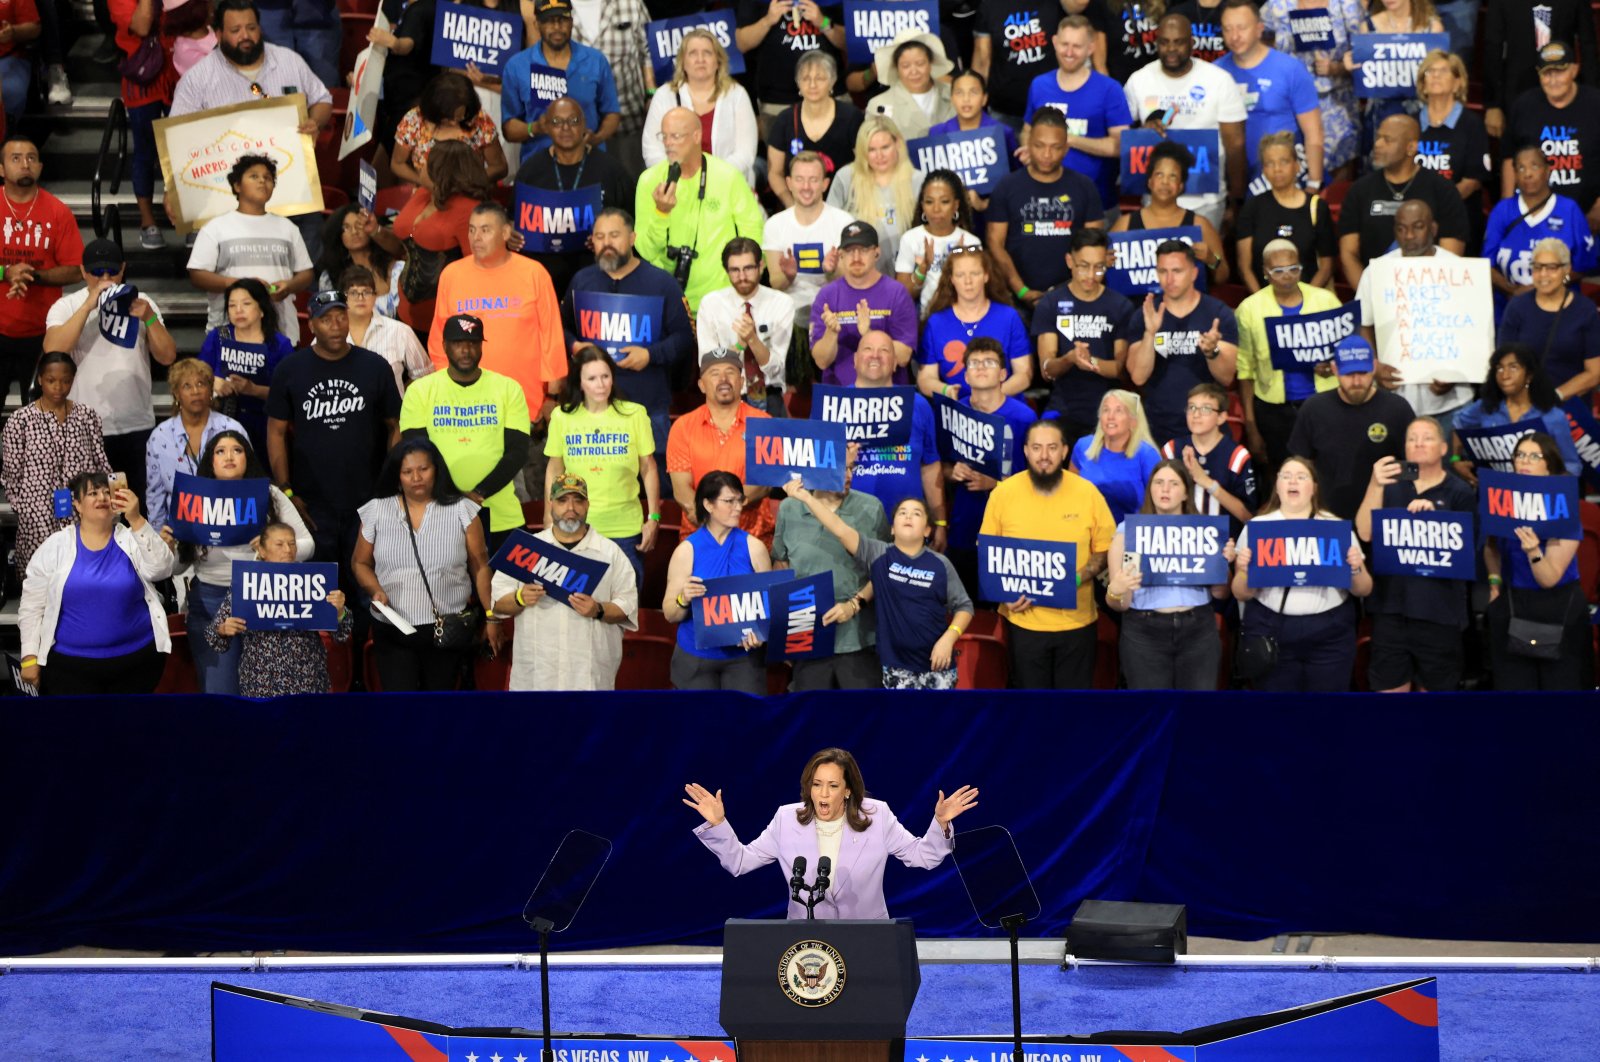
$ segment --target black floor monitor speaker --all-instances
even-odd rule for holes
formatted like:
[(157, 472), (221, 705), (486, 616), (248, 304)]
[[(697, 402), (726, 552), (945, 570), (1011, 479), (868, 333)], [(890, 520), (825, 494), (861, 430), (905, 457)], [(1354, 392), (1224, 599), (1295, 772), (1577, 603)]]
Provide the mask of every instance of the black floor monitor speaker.
[(1182, 905), (1086, 900), (1080, 904), (1067, 931), (1067, 954), (1080, 959), (1160, 963), (1173, 964), (1176, 955), (1187, 953), (1186, 908)]

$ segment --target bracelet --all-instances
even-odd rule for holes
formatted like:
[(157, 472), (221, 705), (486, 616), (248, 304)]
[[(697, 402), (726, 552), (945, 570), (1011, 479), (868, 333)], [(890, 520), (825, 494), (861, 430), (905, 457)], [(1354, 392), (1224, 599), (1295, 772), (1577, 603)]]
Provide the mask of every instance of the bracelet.
[(941, 393), (943, 396), (948, 398), (953, 397), (953, 393), (958, 393), (958, 388), (952, 384), (947, 384), (942, 387)]
[(681, 592), (677, 595), (676, 595), (674, 600), (678, 607), (685, 609), (689, 609), (689, 604), (683, 597)]
[(1553, 390), (1558, 401), (1565, 401), (1566, 398), (1559, 387), (1558, 387)]
[(652, 521), (659, 523), (661, 520), (661, 513), (657, 512), (652, 512), (647, 514), (647, 518)]
[(1364, 573), (1364, 567), (1355, 567), (1351, 569), (1351, 575), (1359, 575)]
[(20, 663), (21, 668), (25, 668), (37, 665), (39, 659), (34, 655), (23, 657)]
[(1209, 485), (1203, 488), (1208, 495), (1215, 498), (1220, 488), (1219, 484), (1214, 479)]
[(294, 491), (288, 486), (279, 487), (281, 493), (287, 498), (292, 499), (294, 496)]
[(944, 519), (937, 519), (932, 522), (934, 527), (948, 527), (948, 520)]
[(961, 628), (954, 624), (948, 625), (947, 631), (956, 633), (959, 639), (963, 632)]
[(152, 314), (152, 316), (144, 322), (145, 326), (148, 328), (153, 326), (158, 323), (162, 323), (159, 314)]
[(1074, 576), (1075, 584), (1075, 588), (1081, 588), (1082, 584), (1082, 573), (1075, 571)]
[(520, 585), (515, 592), (514, 597), (515, 602), (521, 607), (526, 608), (527, 605), (523, 598), (523, 589)]
[(1120, 603), (1122, 600), (1122, 595), (1108, 590), (1107, 589), (1106, 597), (1108, 603), (1113, 602)]
[(1457, 463), (1463, 460), (1464, 456), (1462, 454), (1456, 453), (1450, 455), (1448, 459), (1449, 463)]
[(915, 278), (920, 284), (927, 280), (927, 276), (920, 268), (914, 267), (913, 274)]
[(1487, 580), (1490, 586), (1503, 586), (1503, 580), (1501, 576), (1495, 575), (1490, 575)]
[(831, 29), (832, 25), (831, 19), (825, 15), (822, 18), (822, 28), (824, 31)]
[(1022, 299), (1033, 290), (1024, 284), (1020, 289), (1015, 292), (1016, 298)]
[(1541, 553), (1536, 555), (1530, 555), (1529, 559), (1530, 565), (1541, 563), (1544, 559), (1544, 555)]

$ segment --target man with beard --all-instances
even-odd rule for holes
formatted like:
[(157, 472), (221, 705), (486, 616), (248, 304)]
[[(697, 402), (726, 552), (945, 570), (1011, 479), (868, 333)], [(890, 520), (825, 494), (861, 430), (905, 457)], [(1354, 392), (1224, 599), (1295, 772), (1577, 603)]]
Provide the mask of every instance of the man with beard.
[(0, 172), (4, 177), (3, 195), (8, 214), (0, 228), (0, 402), (15, 378), (24, 401), (43, 347), (47, 314), (62, 293), (62, 287), (79, 281), (84, 247), (74, 215), (60, 200), (37, 184), (41, 166), (38, 148), (27, 138), (13, 137), (0, 146)]
[[(611, 208), (596, 215), (592, 240), (596, 263), (577, 272), (561, 305), (567, 349), (574, 354), (581, 345), (601, 345), (613, 354), (617, 390), (646, 408), (664, 475), (664, 442), (667, 438), (675, 367), (694, 352), (694, 334), (683, 293), (670, 274), (634, 255), (636, 237), (632, 217), (625, 209)], [(612, 344), (603, 344), (601, 335), (584, 335), (583, 321), (575, 307), (576, 295), (582, 291), (649, 299), (646, 309), (657, 310), (658, 329), (649, 343), (625, 344), (612, 352)]]
[[(585, 188), (599, 187), (599, 203), (601, 210), (631, 207), (632, 186), (612, 152), (594, 149), (587, 143), (587, 124), (581, 106), (568, 96), (551, 103), (545, 115), (551, 142), (546, 150), (536, 152), (522, 163), (516, 174), (516, 183), (557, 193), (570, 193)], [(562, 249), (537, 252), (528, 247), (523, 251), (546, 268), (558, 295), (563, 298), (576, 272), (594, 264), (592, 241), (584, 242), (593, 232), (581, 229), (572, 233)]]
[(437, 446), (452, 477), (465, 496), (484, 506), (487, 512), (486, 544), (492, 555), (512, 530), (523, 526), (523, 514), (512, 483), (527, 460), (529, 411), (522, 387), (511, 378), (481, 368), (484, 328), (480, 319), (463, 313), (446, 320), (443, 332), (447, 369), (417, 379), (405, 393), (399, 423), (403, 435), (427, 437)]
[(775, 417), (784, 417), (785, 368), (794, 325), (795, 305), (788, 295), (760, 284), (762, 256), (760, 244), (747, 237), (737, 237), (726, 244), (720, 256), (730, 285), (707, 293), (702, 299), (696, 325), (700, 353), (719, 348), (731, 348), (744, 357), (745, 400)]
[(1404, 460), (1406, 430), (1416, 415), (1407, 399), (1378, 387), (1371, 345), (1360, 336), (1347, 336), (1337, 347), (1338, 388), (1309, 397), (1301, 408), (1289, 440), (1288, 453), (1310, 459), (1316, 464), (1318, 497), (1324, 510), (1344, 519), (1354, 519), (1365, 493), (1374, 464), (1384, 457)]
[[(683, 537), (695, 531), (695, 491), (700, 479), (714, 471), (730, 471), (744, 483), (746, 470), (746, 424), (750, 418), (768, 418), (768, 414), (742, 402), (743, 358), (732, 350), (715, 350), (700, 356), (700, 390), (707, 396), (705, 405), (681, 416), (673, 423), (667, 445), (667, 466), (674, 496), (684, 513), (680, 530)], [(762, 500), (768, 493), (767, 487), (744, 485), (746, 502), (739, 525), (748, 533), (770, 545), (775, 517)]]
[(1097, 611), (1093, 593), (1094, 580), (1104, 568), (1115, 527), (1109, 508), (1093, 484), (1064, 468), (1070, 452), (1061, 426), (1054, 419), (1035, 422), (1028, 430), (1024, 449), (1028, 470), (1005, 479), (991, 493), (979, 534), (1070, 543), (1075, 545), (1077, 602), (1073, 610), (1038, 605), (1025, 595), (999, 606), (1009, 625), (1009, 685), (1015, 689), (1084, 689), (1092, 687), (1096, 652)]
[(532, 582), (520, 584), (511, 576), (497, 572), (492, 580), (493, 613), (516, 621), (509, 690), (612, 690), (622, 657), (624, 630), (637, 630), (638, 596), (632, 568), (620, 546), (588, 525), (589, 500), (586, 480), (568, 473), (555, 479), (551, 487), (547, 513), (549, 525), (533, 537), (609, 566), (592, 593), (572, 593), (564, 604), (546, 596), (544, 585)]
[(561, 73), (565, 87), (562, 93), (579, 103), (589, 129), (585, 141), (592, 146), (604, 145), (620, 129), (621, 117), (615, 77), (606, 55), (593, 47), (572, 41), (573, 11), (570, 0), (537, 0), (532, 4), (538, 24), (541, 40), (507, 60), (502, 76), (502, 133), (508, 141), (521, 144), (521, 161), (525, 161), (551, 144), (550, 107), (537, 98), (532, 88), (534, 74), (540, 67)]
[(327, 87), (295, 51), (264, 41), (256, 0), (217, 0), (212, 21), (218, 40), (217, 47), (188, 70), (178, 81), (170, 111), (171, 118), (202, 110), (298, 92), (304, 96), (309, 115), (299, 132), (314, 135), (332, 119), (332, 99)]

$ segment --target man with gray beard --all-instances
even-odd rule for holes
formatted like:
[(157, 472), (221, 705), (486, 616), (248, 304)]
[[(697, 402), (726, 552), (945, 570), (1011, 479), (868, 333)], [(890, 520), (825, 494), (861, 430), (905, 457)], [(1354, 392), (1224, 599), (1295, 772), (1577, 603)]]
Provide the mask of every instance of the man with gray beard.
[[(561, 305), (569, 356), (581, 346), (595, 345), (610, 352), (617, 368), (615, 386), (630, 400), (644, 406), (648, 413), (662, 479), (666, 483), (664, 462), (674, 370), (695, 352), (695, 337), (683, 291), (670, 274), (634, 255), (636, 237), (632, 215), (620, 208), (604, 208), (596, 216), (591, 240), (596, 263), (577, 272)], [(584, 292), (631, 297), (639, 302), (626, 304), (630, 314), (652, 314), (650, 342), (617, 345), (608, 335), (586, 334), (585, 321), (574, 306)]]

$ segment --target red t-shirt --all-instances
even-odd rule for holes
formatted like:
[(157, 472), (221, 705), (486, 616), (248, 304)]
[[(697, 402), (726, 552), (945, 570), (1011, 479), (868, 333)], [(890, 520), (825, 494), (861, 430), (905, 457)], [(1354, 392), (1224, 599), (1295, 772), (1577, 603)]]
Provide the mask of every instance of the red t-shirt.
[[(0, 21), (18, 25), (41, 22), (35, 0), (0, 0)], [(25, 46), (12, 42), (0, 46), (0, 57), (7, 56)]]
[[(147, 85), (139, 85), (126, 79), (121, 79), (121, 96), (125, 105), (131, 108), (159, 101), (168, 104), (172, 102), (178, 75), (173, 65), (174, 38), (162, 31), (161, 36), (165, 58), (162, 74), (153, 82)], [(125, 56), (132, 56), (145, 39), (132, 33), (130, 25), (139, 0), (107, 0), (108, 11), (115, 29), (115, 42)]]
[[(393, 235), (402, 240), (412, 237), (420, 248), (432, 251), (445, 251), (455, 246), (464, 257), (472, 255), (467, 233), (470, 216), (478, 201), (467, 195), (452, 196), (443, 210), (436, 211), (418, 221), (419, 214), (431, 204), (432, 191), (418, 187), (412, 197), (397, 215), (393, 224)], [(426, 332), (431, 328), (435, 305), (434, 300), (426, 300), (421, 304), (412, 304), (401, 292), (398, 308), (398, 318), (416, 330)]]
[[(55, 196), (41, 187), (32, 202), (20, 207), (0, 192), (0, 262), (7, 270), (21, 262), (42, 270), (64, 265), (80, 266), (84, 248), (76, 219), (70, 210)], [(13, 338), (27, 338), (44, 334), (47, 311), (62, 294), (62, 287), (36, 283), (29, 284), (25, 296), (16, 299), (10, 298), (11, 281), (7, 278), (0, 281), (0, 334)]]

